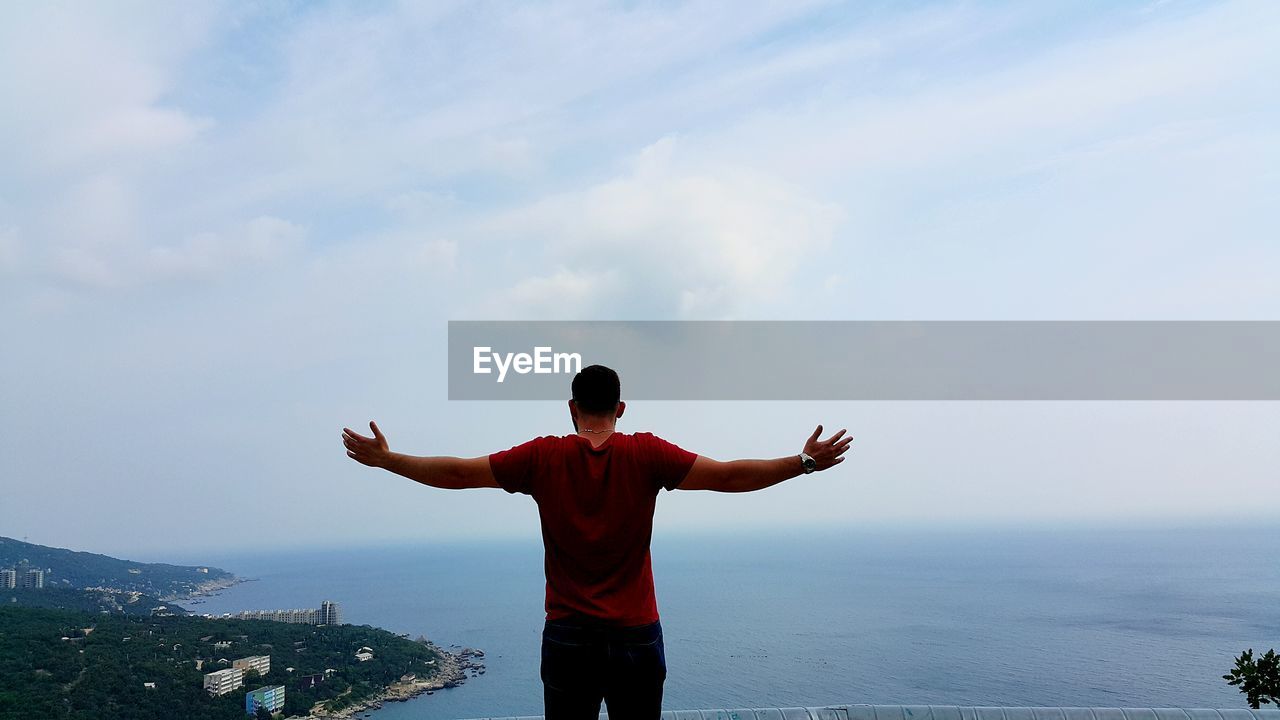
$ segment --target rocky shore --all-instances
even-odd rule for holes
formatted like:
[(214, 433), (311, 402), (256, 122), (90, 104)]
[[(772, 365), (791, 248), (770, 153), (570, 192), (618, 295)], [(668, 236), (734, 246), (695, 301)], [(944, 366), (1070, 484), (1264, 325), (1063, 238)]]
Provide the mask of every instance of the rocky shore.
[(161, 601), (174, 602), (193, 599), (212, 594), (246, 581), (242, 578), (232, 576), (227, 578), (213, 579), (199, 583), (188, 592), (171, 594), (167, 597), (160, 598)]
[(381, 708), (384, 702), (403, 702), (424, 693), (432, 693), (437, 690), (456, 687), (465, 683), (469, 671), (472, 677), (484, 673), (483, 652), (469, 647), (455, 653), (433, 646), (439, 654), (439, 670), (431, 679), (405, 678), (391, 685), (381, 692), (356, 704), (338, 711), (325, 711), (317, 706), (305, 720), (346, 720), (360, 714)]

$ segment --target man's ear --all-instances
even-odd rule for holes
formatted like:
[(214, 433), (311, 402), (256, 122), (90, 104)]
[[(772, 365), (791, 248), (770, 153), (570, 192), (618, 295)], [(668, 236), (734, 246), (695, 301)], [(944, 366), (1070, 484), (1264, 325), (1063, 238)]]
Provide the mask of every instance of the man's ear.
[(575, 432), (577, 432), (579, 428), (578, 421), (578, 409), (574, 400), (570, 399), (567, 403), (570, 411), (571, 419)]
[(621, 418), (625, 411), (626, 406), (625, 402), (620, 401), (617, 406), (615, 418)]

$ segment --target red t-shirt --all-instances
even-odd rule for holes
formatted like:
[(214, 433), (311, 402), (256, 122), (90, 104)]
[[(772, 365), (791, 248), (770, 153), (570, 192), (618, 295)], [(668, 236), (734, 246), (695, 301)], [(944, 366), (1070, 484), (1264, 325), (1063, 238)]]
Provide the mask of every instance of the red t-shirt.
[(613, 433), (596, 449), (587, 438), (578, 435), (541, 437), (489, 456), (492, 471), (499, 485), (508, 492), (530, 494), (538, 504), (545, 550), (546, 618), (550, 620), (579, 615), (613, 626), (636, 626), (659, 620), (649, 552), (657, 493), (660, 489), (675, 490), (698, 456), (649, 433)]

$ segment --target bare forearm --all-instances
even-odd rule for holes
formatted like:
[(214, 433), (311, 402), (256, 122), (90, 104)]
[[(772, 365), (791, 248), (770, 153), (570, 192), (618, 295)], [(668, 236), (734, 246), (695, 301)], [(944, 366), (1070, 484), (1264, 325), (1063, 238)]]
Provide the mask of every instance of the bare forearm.
[(455, 489), (499, 487), (487, 456), (464, 458), (446, 456), (428, 457), (407, 455), (390, 451), (385, 437), (374, 422), (370, 421), (370, 429), (374, 432), (374, 437), (367, 437), (343, 427), (343, 441), (347, 456), (366, 466), (382, 468), (429, 486), (446, 489)]
[(415, 456), (394, 452), (389, 454), (381, 466), (387, 470), (420, 483), (434, 487), (446, 489), (462, 489), (474, 487), (471, 467), (478, 459), (471, 460), (448, 456)]
[(749, 492), (759, 490), (798, 476), (804, 472), (797, 454), (785, 457), (773, 459), (745, 459), (726, 462), (727, 482), (724, 488), (724, 492)]

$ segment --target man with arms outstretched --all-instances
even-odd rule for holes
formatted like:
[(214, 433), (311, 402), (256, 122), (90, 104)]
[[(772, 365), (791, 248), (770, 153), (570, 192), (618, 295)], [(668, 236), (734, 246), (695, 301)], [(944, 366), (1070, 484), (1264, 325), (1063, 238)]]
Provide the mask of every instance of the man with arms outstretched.
[(654, 720), (660, 717), (662, 692), (667, 670), (649, 553), (656, 496), (661, 489), (749, 492), (839, 464), (852, 439), (842, 430), (821, 441), (821, 424), (807, 440), (801, 453), (775, 459), (719, 462), (687, 451), (649, 433), (617, 433), (615, 424), (625, 411), (616, 372), (596, 364), (575, 375), (569, 408), (576, 434), (563, 436), (543, 436), (501, 452), (475, 458), (409, 456), (391, 451), (377, 425), (370, 421), (373, 438), (343, 428), (343, 439), (348, 456), (366, 465), (383, 468), (426, 485), (448, 489), (492, 487), (532, 496), (538, 504), (545, 552), (546, 593), (541, 665), (546, 720), (596, 720), (603, 699), (611, 720)]

